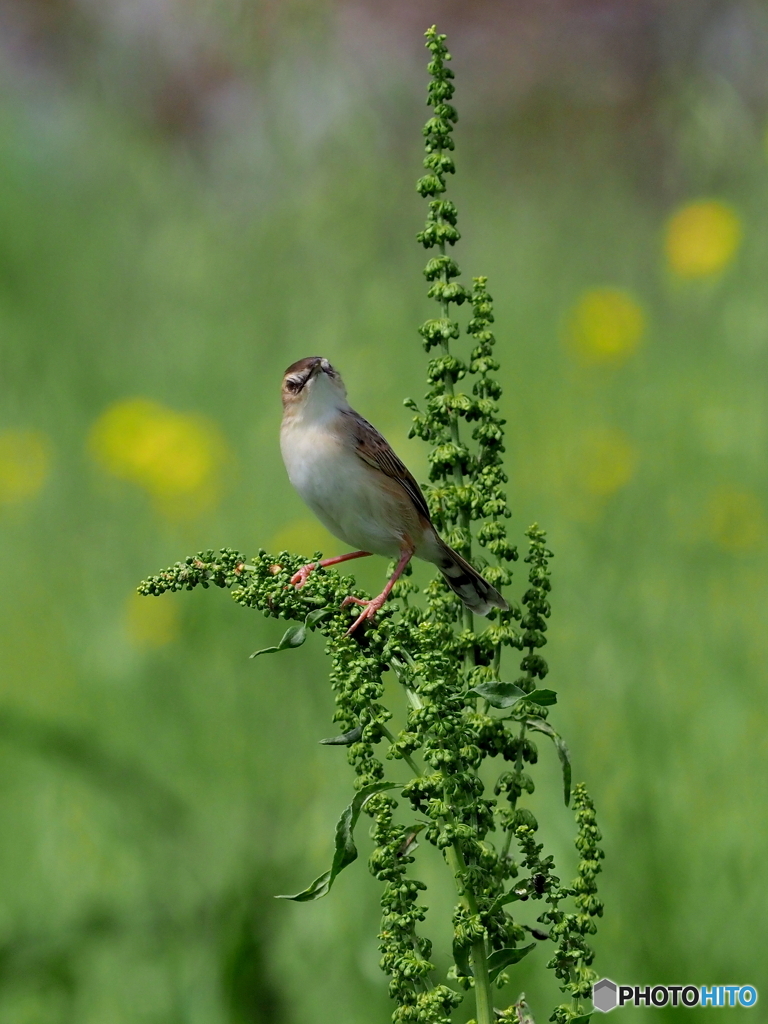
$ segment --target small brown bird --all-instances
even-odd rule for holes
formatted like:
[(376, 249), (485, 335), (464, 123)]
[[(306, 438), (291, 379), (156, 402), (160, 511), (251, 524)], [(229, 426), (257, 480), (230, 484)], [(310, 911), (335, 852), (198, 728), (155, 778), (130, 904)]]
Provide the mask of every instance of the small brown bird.
[(314, 569), (375, 553), (397, 559), (396, 568), (381, 594), (368, 602), (349, 596), (342, 604), (356, 603), (364, 609), (348, 630), (348, 636), (381, 608), (412, 556), (436, 564), (448, 585), (471, 611), (484, 616), (494, 607), (505, 610), (509, 607), (499, 593), (460, 555), (449, 547), (438, 535), (431, 522), (428, 507), (418, 484), (381, 434), (349, 406), (341, 377), (324, 357), (307, 357), (291, 365), (285, 372), (282, 386), (283, 416), (281, 431), (281, 450), (291, 483), (325, 527), (336, 537), (359, 550), (303, 566), (290, 581), (300, 588)]

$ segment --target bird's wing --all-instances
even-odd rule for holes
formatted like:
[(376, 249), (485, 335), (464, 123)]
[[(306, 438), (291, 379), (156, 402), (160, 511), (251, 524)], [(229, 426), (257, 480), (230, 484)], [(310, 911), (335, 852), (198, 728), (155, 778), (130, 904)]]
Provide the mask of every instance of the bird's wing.
[(402, 486), (420, 514), (430, 522), (430, 514), (426, 500), (417, 482), (383, 436), (366, 420), (353, 410), (346, 414), (349, 418), (348, 422), (352, 435), (356, 453), (364, 462), (374, 469), (397, 481)]

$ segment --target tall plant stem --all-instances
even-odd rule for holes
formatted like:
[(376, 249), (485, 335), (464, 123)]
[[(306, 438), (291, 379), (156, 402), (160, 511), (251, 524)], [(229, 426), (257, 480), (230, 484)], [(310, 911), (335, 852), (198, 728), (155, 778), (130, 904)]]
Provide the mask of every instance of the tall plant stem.
[[(492, 1024), (494, 1018), (493, 1003), (484, 938), (479, 938), (472, 945), (472, 959), (475, 983), (474, 987), (478, 1024)], [(461, 902), (473, 917), (478, 915), (477, 901), (473, 893), (464, 886), (463, 877), (466, 871), (466, 866), (459, 842), (455, 840), (446, 852), (446, 857), (454, 875)], [(471, 557), (470, 538), (470, 518), (466, 508), (461, 508), (460, 524), (465, 535), (467, 547), (466, 551), (467, 557)], [(458, 418), (454, 412), (451, 419), (450, 427), (452, 442), (458, 446), (460, 442)], [(474, 632), (474, 621), (472, 611), (465, 607), (462, 609), (464, 626), (470, 632)], [(464, 481), (461, 465), (457, 461), (453, 467), (454, 484), (458, 487), (463, 487)], [(468, 649), (465, 656), (466, 669), (474, 668), (476, 664), (474, 652)], [(449, 376), (444, 383), (449, 395), (454, 395), (454, 382)], [(450, 319), (449, 304), (442, 301), (444, 319)], [(449, 344), (444, 340), (442, 347), (445, 354), (449, 355)], [(445, 256), (445, 245), (441, 244), (441, 253)], [(444, 280), (448, 284), (448, 277), (445, 273)]]
[[(484, 937), (474, 941), (471, 947), (477, 1020), (477, 1024), (493, 1024), (494, 1013), (490, 979)], [(473, 893), (463, 883), (466, 871), (466, 865), (458, 840), (454, 841), (446, 850), (446, 859), (453, 872), (460, 900), (467, 912), (475, 918), (478, 913), (477, 901)]]
[[(466, 558), (471, 559), (470, 519), (467, 510), (462, 507), (460, 513), (460, 524), (466, 539)], [(451, 439), (456, 446), (460, 446), (460, 434), (457, 414), (453, 412), (451, 417), (450, 426)], [(473, 631), (474, 627), (473, 612), (469, 609), (462, 606), (462, 616), (465, 629)], [(463, 487), (464, 481), (461, 465), (457, 462), (453, 466), (453, 475), (454, 483), (457, 488)], [(445, 380), (445, 389), (451, 397), (455, 394), (454, 382), (451, 376), (447, 376)], [(445, 299), (441, 303), (444, 320), (450, 320), (450, 305)], [(468, 668), (474, 667), (474, 657), (470, 658), (471, 652), (467, 652), (466, 664)], [(450, 354), (448, 341), (444, 340), (441, 346), (443, 351), (446, 355)], [(438, 246), (442, 256), (446, 256), (446, 247), (444, 242)], [(448, 273), (443, 271), (443, 281), (446, 285), (449, 281)]]
[[(493, 1003), (484, 936), (474, 941), (471, 947), (477, 1020), (478, 1024), (493, 1024), (494, 1018)], [(478, 917), (478, 907), (474, 893), (466, 887), (464, 880), (466, 873), (466, 863), (458, 840), (454, 840), (446, 852), (446, 859), (453, 872), (461, 903), (472, 917)], [(466, 508), (461, 507), (459, 520), (465, 540), (465, 556), (471, 558), (470, 517)], [(451, 439), (456, 447), (460, 445), (460, 435), (458, 417), (454, 410), (451, 415), (450, 426)], [(461, 465), (458, 461), (453, 464), (453, 480), (457, 488), (464, 487), (464, 478)], [(471, 610), (463, 606), (462, 616), (465, 629), (474, 632), (474, 619)], [(469, 671), (476, 666), (475, 652), (469, 649), (465, 655), (465, 666)], [(445, 378), (444, 385), (449, 395), (455, 395), (454, 379), (450, 375)], [(444, 321), (450, 320), (450, 305), (444, 298), (441, 303)], [(450, 354), (447, 338), (441, 346), (446, 356)], [(446, 243), (441, 243), (439, 247), (442, 256), (446, 255)], [(447, 271), (443, 271), (443, 282), (447, 285), (450, 281)]]
[[(494, 1015), (491, 985), (488, 968), (485, 940), (481, 937), (474, 942), (471, 947), (473, 968), (475, 983), (475, 995), (478, 1024), (493, 1024)], [(446, 860), (453, 873), (460, 901), (469, 914), (475, 917), (479, 914), (475, 894), (465, 886), (466, 864), (458, 840), (454, 840), (445, 852)], [(403, 759), (417, 776), (421, 776), (423, 772), (411, 756), (403, 753)], [(380, 725), (381, 732), (392, 744), (396, 738), (386, 726)], [(453, 814), (449, 811), (444, 820), (450, 824), (456, 824)]]

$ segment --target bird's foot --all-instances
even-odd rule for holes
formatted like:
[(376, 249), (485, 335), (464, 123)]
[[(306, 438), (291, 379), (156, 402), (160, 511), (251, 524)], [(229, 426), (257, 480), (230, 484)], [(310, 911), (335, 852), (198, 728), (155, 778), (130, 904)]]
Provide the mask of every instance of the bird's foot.
[(364, 620), (372, 619), (385, 603), (388, 595), (384, 593), (373, 599), (367, 600), (360, 599), (350, 595), (343, 600), (341, 607), (343, 608), (353, 604), (362, 606), (364, 610), (361, 613), (346, 632), (345, 636), (351, 636)]
[(317, 566), (317, 563), (308, 563), (300, 568), (290, 579), (290, 583), (298, 589), (302, 588), (310, 575)]

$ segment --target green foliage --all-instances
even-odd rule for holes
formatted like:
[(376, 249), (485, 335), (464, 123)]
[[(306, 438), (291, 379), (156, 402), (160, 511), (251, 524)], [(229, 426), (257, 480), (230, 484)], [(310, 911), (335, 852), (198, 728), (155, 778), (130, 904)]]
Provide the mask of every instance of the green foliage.
[[(506, 971), (543, 942), (554, 942), (557, 950), (548, 964), (573, 1000), (550, 1017), (559, 1024), (582, 1017), (581, 1001), (590, 995), (592, 951), (585, 939), (603, 909), (594, 886), (602, 855), (592, 805), (582, 784), (575, 789), (580, 874), (571, 887), (562, 887), (552, 859), (534, 839), (539, 823), (526, 803), (536, 786), (527, 768), (537, 762), (538, 750), (529, 733), (538, 731), (553, 739), (563, 767), (565, 803), (570, 797), (570, 760), (565, 742), (546, 720), (556, 692), (539, 686), (549, 669), (541, 654), (550, 613), (549, 552), (544, 532), (535, 525), (528, 530), (528, 587), (507, 612), (492, 612), (482, 630), (440, 578), (427, 584), (425, 607), (410, 601), (417, 588), (407, 577), (395, 584), (395, 599), (352, 637), (346, 636), (351, 612), (341, 606), (354, 581), (333, 571), (316, 570), (299, 591), (289, 581), (305, 560), (284, 551), (275, 557), (262, 550), (251, 562), (233, 549), (198, 554), (143, 582), (139, 592), (149, 595), (213, 585), (229, 589), (239, 605), (292, 622), (279, 643), (253, 656), (298, 648), (312, 631), (324, 636), (341, 735), (321, 742), (346, 746), (357, 793), (337, 824), (333, 866), (291, 900), (312, 901), (327, 894), (339, 872), (358, 857), (352, 833), (361, 812), (372, 818), (371, 874), (382, 884), (381, 967), (389, 976), (395, 1023), (448, 1024), (466, 989), (474, 989), (478, 1024), (496, 1020), (492, 984), (504, 985)], [(451, 545), (472, 558), (474, 541), (496, 560), (473, 558), (497, 587), (509, 586), (517, 553), (507, 536), (508, 509), (503, 464), (504, 420), (499, 416), (492, 301), (484, 277), (475, 278), (471, 292), (455, 281), (461, 271), (445, 250), (458, 239), (456, 206), (442, 199), (446, 173), (454, 173), (452, 128), (457, 118), (444, 35), (428, 30), (431, 117), (425, 128), (427, 173), (416, 186), (430, 200), (427, 224), (418, 237), (424, 247), (440, 251), (425, 267), (429, 296), (439, 303), (441, 315), (419, 328), (430, 359), (424, 412), (408, 399), (415, 413), (413, 433), (431, 444), (428, 499), (435, 524)], [(419, 932), (427, 910), (421, 901), (426, 885), (410, 873), (419, 832), (442, 854), (454, 877), (458, 899), (453, 916), (453, 967), (444, 981), (431, 961), (432, 942)], [(383, 703), (385, 672), (397, 675), (408, 710), (405, 727), (395, 734), (388, 727), (393, 712)], [(549, 907), (538, 919), (549, 926), (548, 935), (521, 923), (505, 909), (511, 904), (544, 899)], [(462, 331), (450, 308), (470, 303), (470, 357), (463, 360), (449, 350)], [(403, 761), (413, 773), (398, 799), (390, 792), (399, 786), (387, 777), (386, 761)], [(500, 680), (503, 649), (521, 651), (520, 674), (512, 683)], [(531, 1020), (522, 997), (503, 1012), (502, 1019)], [(485, 762), (493, 763), (494, 785), (490, 793), (484, 784)], [(471, 444), (462, 438), (462, 428), (471, 430)], [(537, 941), (523, 946), (527, 930)], [(575, 913), (562, 909), (572, 899)], [(494, 758), (513, 766), (499, 769)]]
[(396, 788), (397, 783), (379, 782), (368, 785), (357, 793), (348, 807), (344, 811), (336, 827), (334, 859), (331, 868), (316, 879), (303, 891), (295, 895), (277, 897), (298, 902), (306, 902), (315, 900), (327, 894), (332, 886), (335, 879), (342, 870), (357, 859), (358, 852), (354, 842), (354, 830), (362, 810), (370, 798), (375, 794)]

